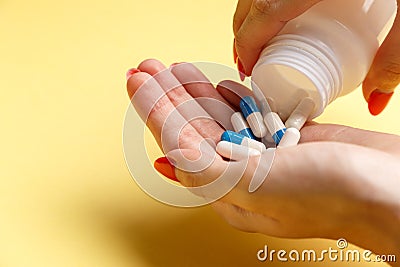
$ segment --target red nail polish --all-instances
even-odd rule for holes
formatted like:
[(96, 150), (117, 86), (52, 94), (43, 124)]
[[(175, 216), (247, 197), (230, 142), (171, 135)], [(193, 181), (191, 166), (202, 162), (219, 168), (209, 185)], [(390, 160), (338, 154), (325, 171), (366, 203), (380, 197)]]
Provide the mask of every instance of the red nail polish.
[(246, 76), (245, 73), (244, 68), (239, 58), (237, 60), (237, 66), (239, 73), (239, 74), (241, 81), (245, 81), (244, 80)]
[(126, 80), (129, 80), (130, 77), (136, 73), (140, 72), (140, 70), (135, 68), (132, 68), (128, 70), (126, 74)]
[(375, 116), (380, 114), (386, 107), (392, 96), (393, 96), (394, 92), (390, 93), (384, 93), (380, 91), (378, 89), (371, 93), (371, 94), (368, 101), (368, 107), (371, 114)]
[(179, 63), (174, 63), (169, 66), (172, 67), (173, 67), (182, 63), (177, 62)]
[(233, 47), (233, 51), (234, 63), (237, 64), (238, 55), (236, 49), (235, 40), (234, 38)]
[(169, 161), (166, 157), (160, 157), (162, 158), (158, 158), (154, 163), (154, 168), (160, 173), (169, 179), (173, 181), (179, 182), (179, 181), (176, 177), (175, 172), (175, 168)]

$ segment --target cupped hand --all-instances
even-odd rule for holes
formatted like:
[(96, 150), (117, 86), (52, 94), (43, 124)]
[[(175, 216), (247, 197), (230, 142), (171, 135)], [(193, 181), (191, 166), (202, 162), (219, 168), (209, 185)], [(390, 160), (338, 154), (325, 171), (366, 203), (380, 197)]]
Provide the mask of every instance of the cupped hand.
[[(167, 68), (157, 60), (145, 60), (128, 80), (127, 86), (132, 103), (150, 129), (163, 151), (174, 166), (174, 175), (185, 187), (194, 188), (206, 185), (219, 179), (239, 166), (240, 180), (232, 190), (212, 204), (215, 209), (228, 223), (242, 230), (289, 238), (314, 237), (335, 239), (344, 237), (358, 245), (366, 247), (380, 253), (400, 247), (398, 228), (400, 221), (400, 137), (393, 135), (366, 131), (338, 125), (321, 125), (312, 123), (302, 129), (301, 145), (294, 147), (276, 149), (275, 158), (269, 152), (257, 157), (251, 157), (245, 162), (232, 162), (217, 155), (214, 148), (225, 128), (230, 129), (229, 119), (231, 114), (236, 111), (240, 97), (251, 94), (250, 90), (235, 82), (224, 81), (215, 88), (199, 70), (191, 64), (186, 63)], [(253, 178), (258, 176), (266, 179), (255, 192), (250, 193), (248, 189)], [(195, 193), (207, 198), (214, 198), (214, 192), (205, 188)], [(377, 244), (386, 244), (378, 248)]]
[[(252, 70), (259, 57), (260, 53), (267, 43), (285, 26), (287, 22), (297, 17), (322, 0), (239, 0), (233, 21), (233, 28), (235, 37), (234, 48), (235, 60), (237, 60), (239, 71), (247, 75), (251, 75)], [(372, 115), (379, 115), (384, 109), (388, 103), (395, 89), (400, 82), (400, 13), (398, 12), (393, 26), (387, 37), (381, 46), (376, 55), (372, 65), (363, 83), (363, 92), (365, 100), (369, 103), (369, 109)], [(400, 0), (397, 0), (399, 6)]]

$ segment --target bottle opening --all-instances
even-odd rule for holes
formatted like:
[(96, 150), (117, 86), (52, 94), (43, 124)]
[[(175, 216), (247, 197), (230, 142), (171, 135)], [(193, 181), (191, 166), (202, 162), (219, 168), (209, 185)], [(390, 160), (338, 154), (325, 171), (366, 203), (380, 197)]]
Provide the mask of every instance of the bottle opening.
[(306, 71), (302, 72), (292, 67), (284, 65), (275, 64), (273, 65), (264, 65), (259, 67), (256, 72), (253, 73), (253, 79), (257, 81), (256, 86), (253, 85), (253, 90), (257, 90), (262, 91), (262, 94), (266, 97), (271, 97), (277, 104), (276, 108), (280, 117), (285, 120), (289, 117), (291, 113), (301, 100), (307, 97), (312, 98), (319, 110), (314, 110), (313, 114), (321, 114), (325, 105), (326, 105), (327, 99), (325, 92), (320, 93), (318, 89), (323, 86), (322, 82), (317, 80), (312, 81), (309, 77), (313, 75)]
[(342, 87), (342, 74), (332, 51), (320, 43), (316, 43), (304, 37), (291, 34), (277, 36), (262, 53), (260, 58), (253, 70), (252, 77), (254, 87), (253, 90), (258, 90), (262, 92), (265, 97), (271, 97), (277, 105), (277, 109), (279, 114), (283, 120), (287, 119), (296, 106), (303, 98), (308, 97), (312, 98), (316, 105), (311, 117), (314, 118), (321, 114), (327, 105), (337, 97)]

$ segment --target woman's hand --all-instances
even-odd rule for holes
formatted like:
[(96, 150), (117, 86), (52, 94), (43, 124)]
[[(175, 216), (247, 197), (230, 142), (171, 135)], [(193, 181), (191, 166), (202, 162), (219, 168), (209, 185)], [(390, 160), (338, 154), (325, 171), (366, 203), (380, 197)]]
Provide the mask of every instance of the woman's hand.
[[(146, 122), (158, 143), (174, 166), (164, 161), (158, 168), (169, 177), (176, 177), (182, 184), (190, 189), (208, 184), (221, 178), (232, 169), (239, 167), (240, 180), (230, 192), (212, 204), (215, 209), (228, 223), (242, 230), (289, 238), (314, 237), (336, 239), (343, 237), (356, 244), (370, 249), (379, 254), (396, 254), (400, 245), (400, 234), (398, 230), (400, 223), (400, 137), (392, 135), (372, 132), (336, 125), (324, 125), (312, 124), (303, 128), (301, 144), (295, 147), (277, 149), (270, 172), (269, 169), (272, 158), (269, 153), (250, 158), (244, 163), (227, 161), (215, 153), (213, 142), (217, 143), (224, 130), (220, 124), (230, 124), (227, 120), (237, 107), (238, 96), (227, 88), (236, 87), (239, 96), (251, 94), (249, 90), (242, 86), (231, 82), (224, 82), (215, 89), (202, 73), (191, 64), (180, 64), (168, 69), (157, 60), (147, 60), (139, 65), (139, 69), (128, 80), (128, 91), (133, 104), (138, 112)], [(248, 193), (249, 184), (254, 177), (264, 175), (265, 180), (260, 188), (253, 193)], [(207, 198), (214, 198), (214, 191), (205, 189), (193, 192)], [(219, 124), (212, 120), (206, 119), (207, 114), (212, 114)], [(173, 173), (163, 172), (163, 167), (170, 168)], [(185, 108), (185, 103), (190, 103), (190, 108)]]
[[(287, 22), (299, 16), (322, 0), (239, 0), (233, 21), (233, 26), (235, 38), (234, 48), (235, 60), (237, 60), (239, 71), (247, 75), (250, 75), (260, 53), (265, 46), (265, 44), (283, 28)], [(397, 15), (393, 26), (389, 34), (378, 51), (367, 76), (363, 84), (363, 93), (366, 100), (369, 104), (369, 109), (372, 115), (377, 115), (383, 111), (390, 99), (396, 87), (400, 82), (400, 15), (397, 11)]]

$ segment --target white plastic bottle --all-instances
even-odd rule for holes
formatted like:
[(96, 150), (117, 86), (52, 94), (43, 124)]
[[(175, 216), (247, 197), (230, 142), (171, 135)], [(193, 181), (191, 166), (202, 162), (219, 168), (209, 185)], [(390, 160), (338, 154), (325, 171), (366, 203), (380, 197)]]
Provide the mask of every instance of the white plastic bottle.
[(397, 7), (397, 0), (323, 0), (300, 16), (290, 21), (277, 36), (273, 38), (263, 51), (253, 70), (252, 77), (253, 89), (257, 98), (261, 96), (259, 89), (265, 97), (269, 97), (273, 99), (280, 117), (285, 121), (303, 97), (311, 97), (315, 103), (315, 109), (309, 118), (314, 118), (321, 114), (328, 104), (338, 97), (346, 94), (357, 88), (363, 81), (371, 65), (377, 50), (389, 31), (393, 23)]

